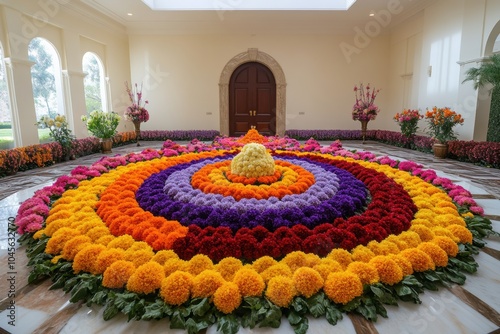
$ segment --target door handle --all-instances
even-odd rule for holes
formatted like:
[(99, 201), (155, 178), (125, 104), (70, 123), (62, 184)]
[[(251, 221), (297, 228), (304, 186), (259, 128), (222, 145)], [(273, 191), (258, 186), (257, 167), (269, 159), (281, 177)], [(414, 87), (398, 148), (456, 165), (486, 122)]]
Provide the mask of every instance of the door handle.
[(252, 116), (253, 112), (252, 110), (249, 110), (249, 115)]
[(253, 111), (253, 116), (256, 116), (256, 110)]

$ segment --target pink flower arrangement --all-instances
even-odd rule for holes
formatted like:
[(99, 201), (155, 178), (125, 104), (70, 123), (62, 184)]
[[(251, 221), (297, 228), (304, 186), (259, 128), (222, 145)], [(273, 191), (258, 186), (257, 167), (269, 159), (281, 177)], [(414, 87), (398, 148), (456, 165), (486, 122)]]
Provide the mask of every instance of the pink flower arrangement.
[(374, 103), (376, 97), (380, 90), (370, 87), (370, 83), (366, 87), (361, 83), (358, 88), (355, 84), (354, 89), (356, 100), (356, 102), (353, 106), (352, 116), (353, 120), (365, 121), (374, 120), (379, 112), (379, 108)]
[(125, 119), (135, 122), (137, 121), (142, 122), (147, 122), (149, 119), (149, 113), (145, 106), (149, 103), (148, 99), (142, 102), (142, 83), (139, 89), (137, 82), (133, 87), (129, 87), (128, 82), (125, 82), (126, 90), (128, 94), (131, 104), (126, 110), (124, 114)]

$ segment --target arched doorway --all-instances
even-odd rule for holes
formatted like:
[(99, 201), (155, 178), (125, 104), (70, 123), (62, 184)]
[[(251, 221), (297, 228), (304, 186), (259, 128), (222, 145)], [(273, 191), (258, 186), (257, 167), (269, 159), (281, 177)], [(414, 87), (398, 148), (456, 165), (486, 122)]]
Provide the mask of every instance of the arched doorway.
[(275, 133), (278, 135), (284, 135), (285, 129), (286, 103), (286, 82), (283, 70), (274, 58), (269, 55), (254, 48), (250, 48), (248, 51), (240, 53), (234, 57), (227, 63), (223, 69), (220, 77), (219, 86), (220, 116), (220, 130), (223, 135), (229, 135), (229, 84), (232, 74), (240, 65), (251, 62), (255, 62), (265, 65), (272, 73), (275, 79), (276, 91), (276, 128)]
[(249, 129), (254, 128), (264, 135), (275, 135), (276, 131), (276, 85), (274, 77), (271, 71), (263, 64), (256, 62), (249, 62), (241, 65), (234, 71), (231, 77), (229, 85), (229, 136), (240, 136), (245, 134)]

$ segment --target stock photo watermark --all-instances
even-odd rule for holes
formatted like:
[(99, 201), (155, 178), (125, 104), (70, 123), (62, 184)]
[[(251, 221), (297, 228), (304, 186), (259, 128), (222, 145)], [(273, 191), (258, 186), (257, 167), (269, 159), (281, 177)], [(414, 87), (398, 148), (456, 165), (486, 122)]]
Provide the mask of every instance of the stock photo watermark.
[(7, 302), (8, 302), (6, 315), (8, 319), (7, 323), (11, 326), (15, 327), (16, 323), (16, 282), (17, 278), (16, 263), (16, 227), (13, 219), (9, 219), (8, 230), (7, 269), (7, 278), (6, 278), (8, 290), (7, 291)]

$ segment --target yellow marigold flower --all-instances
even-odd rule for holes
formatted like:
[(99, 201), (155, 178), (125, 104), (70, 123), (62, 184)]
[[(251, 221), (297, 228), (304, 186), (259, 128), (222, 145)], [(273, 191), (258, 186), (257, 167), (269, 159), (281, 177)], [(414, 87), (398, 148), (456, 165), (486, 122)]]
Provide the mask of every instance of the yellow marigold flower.
[(453, 235), (459, 239), (459, 242), (464, 243), (468, 243), (472, 244), (473, 238), (472, 234), (466, 227), (459, 225), (453, 224), (455, 225), (450, 225), (446, 227)]
[(243, 264), (240, 260), (233, 257), (228, 257), (223, 259), (215, 266), (215, 270), (219, 272), (226, 281), (232, 281), (237, 271), (242, 268)]
[(265, 286), (264, 279), (254, 269), (250, 268), (242, 268), (235, 273), (233, 281), (237, 285), (242, 296), (246, 297), (249, 296), (261, 296), (264, 290)]
[(265, 282), (267, 282), (272, 278), (278, 276), (292, 277), (292, 272), (290, 268), (286, 265), (282, 263), (280, 263), (270, 267), (263, 272), (262, 271), (261, 275)]
[(74, 229), (63, 227), (55, 232), (52, 236), (47, 243), (45, 251), (47, 254), (51, 254), (55, 255), (61, 253), (64, 247), (65, 243), (74, 237), (75, 237), (81, 234)]
[(352, 300), (356, 297), (361, 296), (363, 292), (363, 285), (358, 275), (351, 272), (336, 272), (330, 274), (325, 282), (323, 290), (324, 290), (329, 299), (336, 303), (341, 304), (346, 304)]
[(311, 268), (315, 266), (316, 265), (321, 264), (321, 260), (323, 260), (317, 255), (312, 253), (308, 253), (307, 255), (306, 253), (306, 262), (307, 260), (306, 266)]
[(445, 267), (448, 263), (448, 257), (447, 253), (436, 244), (431, 242), (422, 242), (417, 248), (422, 251), (429, 255), (436, 266), (441, 267)]
[(82, 271), (91, 272), (89, 273), (96, 274), (94, 266), (98, 256), (102, 251), (106, 249), (106, 247), (101, 245), (91, 244), (85, 247), (77, 253), (74, 259), (73, 264), (73, 269), (76, 274)]
[(45, 230), (44, 229), (40, 229), (42, 230), (38, 230), (33, 236), (33, 239), (37, 240), (41, 238), (45, 233)]
[(331, 262), (337, 264), (335, 265), (324, 263), (322, 263), (313, 267), (313, 269), (319, 273), (323, 279), (325, 281), (330, 273), (335, 272), (343, 271), (343, 270), (342, 266), (335, 261), (331, 260)]
[(433, 239), (434, 238), (434, 234), (430, 228), (426, 226), (422, 225), (412, 225), (409, 230), (418, 234), (422, 242), (423, 241), (429, 241)]
[(149, 262), (144, 264), (137, 268), (129, 279), (127, 283), (127, 290), (138, 293), (147, 294), (152, 293), (157, 289), (161, 288), (162, 282), (165, 277), (164, 273), (163, 268), (159, 263), (153, 262)]
[(100, 238), (107, 235), (110, 235), (109, 229), (107, 227), (103, 226), (96, 226), (88, 231), (86, 234), (94, 242)]
[(397, 255), (391, 254), (387, 256), (387, 257), (397, 263), (399, 267), (400, 267), (402, 271), (403, 277), (409, 275), (413, 274), (413, 268), (411, 263), (407, 258), (402, 256), (398, 254)]
[(273, 258), (269, 256), (263, 256), (256, 260), (252, 263), (252, 267), (259, 273), (263, 272), (270, 267), (279, 263)]
[(441, 226), (436, 226), (432, 228), (431, 228), (435, 236), (443, 236), (451, 238), (454, 242), (458, 243), (459, 241), (459, 239), (458, 238), (454, 236), (452, 232), (446, 228)]
[(196, 276), (193, 281), (192, 294), (193, 298), (200, 297), (211, 297), (219, 287), (226, 282), (220, 273), (214, 270), (205, 270)]
[(150, 249), (140, 249), (135, 251), (131, 251), (130, 249), (126, 251), (125, 250), (124, 258), (125, 260), (130, 261), (134, 264), (137, 268), (144, 264), (148, 262), (153, 258), (154, 254), (154, 252)]
[(344, 249), (339, 248), (335, 248), (337, 249), (333, 249), (328, 255), (327, 258), (329, 258), (335, 261), (340, 264), (344, 271), (347, 267), (352, 261), (351, 253)]
[(165, 278), (162, 282), (161, 286), (160, 295), (167, 304), (174, 305), (181, 305), (189, 299), (194, 277), (190, 273), (178, 271)]
[(376, 255), (383, 255), (394, 254), (399, 253), (399, 248), (394, 244), (390, 242), (383, 240), (382, 242), (372, 241), (370, 241), (367, 245), (368, 248)]
[(95, 271), (99, 274), (105, 272), (106, 269), (113, 263), (120, 260), (123, 260), (124, 258), (125, 251), (121, 249), (113, 248), (111, 249), (107, 249), (101, 252), (97, 258), (95, 265)]
[(362, 283), (365, 284), (373, 284), (379, 282), (379, 276), (377, 271), (375, 267), (369, 263), (361, 262), (353, 262), (347, 267), (346, 271), (351, 272), (359, 276)]
[(238, 308), (241, 303), (242, 297), (239, 290), (238, 285), (232, 282), (226, 282), (215, 291), (213, 298), (213, 302), (217, 309), (223, 313), (228, 314), (232, 312), (237, 308)]
[(51, 263), (56, 264), (57, 264), (57, 263), (62, 257), (63, 256), (59, 255), (57, 256), (56, 256), (51, 259)]
[(403, 231), (398, 237), (399, 239), (403, 241), (407, 244), (409, 248), (413, 248), (418, 246), (421, 242), (420, 236), (415, 232), (409, 231)]
[(415, 213), (414, 218), (415, 219), (422, 219), (431, 221), (434, 219), (435, 215), (435, 213), (430, 209), (421, 209)]
[(458, 253), (459, 249), (457, 244), (451, 238), (443, 236), (436, 236), (431, 242), (435, 243), (436, 244), (447, 253), (448, 256), (455, 257)]
[[(399, 237), (393, 234), (391, 234), (385, 239), (384, 240), (384, 241), (393, 243), (399, 250), (403, 250), (408, 248), (409, 247), (407, 243), (399, 238)], [(398, 253), (393, 253), (396, 254)]]
[(303, 267), (307, 265), (308, 261), (307, 257), (305, 253), (300, 251), (295, 251), (286, 255), (280, 262), (281, 264), (285, 264), (286, 265), (291, 269), (292, 273), (299, 268)]
[(206, 270), (213, 270), (214, 266), (212, 260), (207, 256), (202, 254), (198, 254), (194, 256), (188, 261), (187, 260), (186, 267), (183, 269), (188, 272), (189, 272), (195, 276)]
[(100, 244), (106, 246), (113, 240), (117, 238), (112, 235), (106, 235), (101, 237), (94, 242), (96, 244)]
[(365, 246), (361, 245), (359, 245), (353, 249), (351, 253), (352, 255), (352, 261), (369, 262), (375, 255), (370, 249)]
[(177, 259), (179, 258), (177, 254), (172, 250), (160, 250), (155, 254), (151, 260), (163, 265), (165, 264), (167, 260), (173, 259)]
[(135, 241), (127, 250), (127, 252), (133, 252), (141, 250), (151, 250), (152, 252), (152, 247), (147, 243), (143, 241)]
[(399, 265), (393, 260), (387, 256), (377, 256), (370, 260), (369, 264), (375, 267), (378, 273), (381, 282), (391, 285), (395, 284), (399, 282), (403, 279), (403, 271)]
[(298, 293), (308, 298), (320, 290), (323, 286), (324, 280), (320, 274), (315, 270), (311, 268), (307, 267), (303, 267), (297, 269), (294, 273), (292, 278), (296, 289)]
[(466, 226), (466, 224), (463, 218), (459, 216), (450, 214), (443, 214), (438, 216), (434, 219), (435, 223), (441, 226), (446, 227), (450, 225), (455, 225)]
[(126, 250), (133, 245), (136, 241), (130, 235), (126, 234), (121, 236), (115, 238), (115, 239), (108, 243), (107, 247), (110, 248), (120, 248)]
[(288, 307), (292, 300), (296, 295), (296, 291), (293, 280), (289, 277), (281, 276), (276, 276), (269, 280), (265, 294), (268, 299), (276, 305), (280, 307)]
[(187, 262), (183, 260), (179, 259), (172, 258), (172, 259), (167, 260), (163, 266), (164, 272), (166, 277), (177, 271), (185, 271), (183, 270), (186, 266)]
[(402, 251), (400, 254), (411, 262), (413, 270), (417, 272), (422, 272), (430, 269), (435, 270), (435, 265), (430, 256), (426, 253), (416, 248), (410, 248)]
[(125, 286), (130, 277), (136, 269), (134, 265), (130, 262), (122, 260), (118, 260), (120, 261), (113, 262), (105, 271), (103, 275), (103, 279), (102, 284), (104, 287), (111, 288), (121, 288)]
[(422, 225), (430, 228), (431, 227), (433, 226), (432, 222), (427, 219), (418, 218), (411, 220), (411, 225)]
[(84, 235), (78, 235), (67, 241), (64, 246), (61, 255), (67, 260), (73, 260), (77, 253), (81, 250), (87, 246), (91, 244), (91, 240), (88, 236)]

